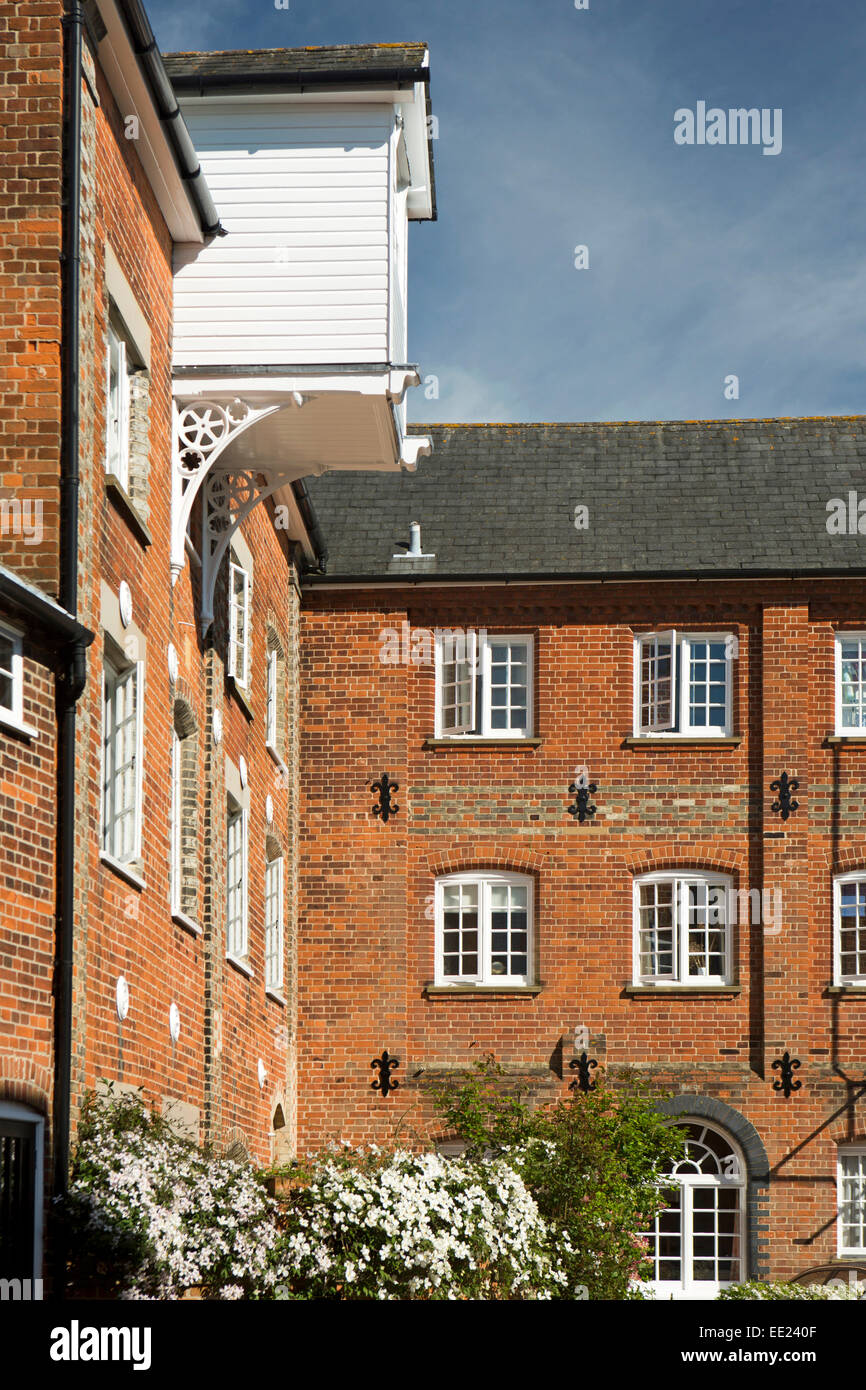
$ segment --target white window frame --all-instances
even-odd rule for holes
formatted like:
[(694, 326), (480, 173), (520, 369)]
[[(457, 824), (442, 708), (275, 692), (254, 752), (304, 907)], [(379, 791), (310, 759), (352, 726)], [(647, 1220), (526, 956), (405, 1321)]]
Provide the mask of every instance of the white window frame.
[(846, 737), (866, 737), (866, 700), (864, 700), (863, 722), (855, 726), (843, 726), (842, 683), (842, 643), (848, 641), (857, 641), (866, 645), (866, 630), (854, 630), (850, 631), (840, 630), (835, 633), (834, 645), (835, 651), (835, 731), (837, 736)]
[(5, 623), (0, 622), (0, 637), (9, 642), (12, 648), (11, 657), (11, 666), (8, 672), (4, 671), (11, 678), (11, 706), (0, 705), (0, 723), (4, 723), (16, 728), (23, 729), (23, 688), (24, 684), (22, 635), (19, 630)]
[[(731, 737), (734, 676), (732, 631), (703, 632), (695, 630), (680, 632), (674, 628), (635, 633), (633, 655), (633, 728), (637, 737), (683, 740)], [(694, 725), (689, 722), (689, 678), (692, 643), (721, 642), (726, 643), (725, 666), (725, 721), (724, 726)], [(672, 686), (670, 719), (644, 722), (642, 695), (642, 666), (643, 648), (647, 643), (672, 642)]]
[[(250, 661), (251, 594), (252, 577), (248, 569), (237, 562), (234, 555), (230, 553), (229, 566), (228, 622), (228, 650), (227, 673), (242, 690), (249, 689)], [(239, 603), (235, 596), (235, 580), (238, 575), (242, 577), (241, 590), (243, 594)], [(240, 613), (243, 621), (243, 631), (240, 635), (237, 630)]]
[[(729, 986), (733, 980), (733, 924), (730, 906), (733, 901), (731, 876), (697, 870), (679, 869), (648, 873), (635, 877), (633, 884), (633, 951), (632, 978), (634, 986), (649, 986), (663, 990), (667, 987), (704, 989), (708, 986)], [(688, 975), (688, 943), (687, 906), (684, 897), (688, 884), (701, 883), (710, 889), (719, 888), (724, 889), (724, 958), (725, 972), (721, 975)], [(670, 975), (642, 975), (641, 970), (641, 941), (640, 890), (643, 885), (670, 883), (677, 885), (673, 895), (674, 973)]]
[[(128, 343), (109, 318), (107, 330), (106, 353), (106, 440), (105, 467), (107, 472), (117, 477), (124, 489), (129, 490), (131, 388)], [(117, 371), (118, 389), (116, 402), (112, 399), (111, 378), (111, 358), (116, 345), (117, 355)], [(116, 440), (117, 458), (112, 458), (112, 443)]]
[[(681, 1172), (668, 1175), (660, 1181), (663, 1187), (676, 1188), (680, 1193), (680, 1264), (681, 1276), (679, 1280), (649, 1279), (642, 1287), (651, 1289), (660, 1298), (679, 1300), (713, 1299), (721, 1289), (748, 1278), (747, 1225), (747, 1171), (743, 1154), (729, 1134), (717, 1125), (707, 1123), (702, 1117), (683, 1115), (676, 1118), (676, 1127), (699, 1126), (705, 1134), (710, 1131), (722, 1138), (732, 1152), (721, 1163), (728, 1163), (734, 1170), (730, 1173), (713, 1174)], [(698, 1188), (720, 1190), (735, 1190), (739, 1193), (737, 1205), (737, 1237), (739, 1241), (739, 1270), (736, 1280), (695, 1280), (690, 1276), (695, 1258), (693, 1242), (696, 1235), (708, 1235), (710, 1232), (695, 1232), (693, 1191)]]
[[(531, 986), (534, 979), (535, 926), (534, 921), (534, 882), (530, 876), (504, 871), (466, 871), (437, 878), (434, 885), (435, 943), (435, 985), (442, 986), (477, 985), (509, 988)], [(527, 888), (527, 971), (525, 975), (494, 975), (492, 969), (490, 887), (503, 884)], [(463, 884), (477, 885), (478, 893), (478, 971), (475, 975), (446, 976), (444, 972), (444, 889), (448, 887)]]
[[(102, 697), (103, 721), (102, 725), (101, 798), (100, 832), (102, 854), (113, 863), (119, 865), (133, 865), (141, 862), (142, 852), (143, 786), (144, 664), (142, 660), (128, 660), (114, 654), (106, 641), (103, 670)], [(113, 793), (115, 773), (113, 767), (109, 784), (107, 759), (113, 761), (117, 731), (114, 726), (111, 748), (108, 741), (109, 699), (109, 684), (110, 680), (113, 701), (119, 682), (131, 680), (134, 686), (135, 710), (133, 787), (134, 802), (132, 848), (128, 854), (118, 853), (117, 832), (118, 821), (113, 805), (109, 808), (109, 800), (113, 800)]]
[(171, 736), (172, 740), (171, 755), (171, 799), (170, 880), (170, 906), (172, 914), (177, 914), (181, 909), (182, 873), (181, 849), (182, 791), (182, 741), (176, 729), (172, 723)]
[(30, 1294), (34, 1301), (41, 1301), (43, 1297), (42, 1275), (43, 1255), (44, 1188), (45, 1124), (44, 1118), (24, 1104), (11, 1101), (0, 1101), (0, 1119), (32, 1127), (35, 1152), (35, 1168), (34, 1172), (32, 1266)]
[[(436, 633), (435, 664), (435, 738), (440, 739), (481, 739), (518, 741), (534, 737), (534, 638), (532, 634), (517, 632), (489, 633), (485, 631), (464, 630), (462, 638), (453, 636), (459, 628)], [(493, 729), (491, 722), (491, 678), (493, 646), (521, 642), (526, 650), (527, 686), (526, 727), (522, 729)], [(446, 728), (443, 716), (443, 669), (449, 656), (448, 643), (461, 640), (465, 643), (463, 660), (469, 669), (470, 695), (467, 714), (463, 724)]]
[(866, 870), (861, 869), (833, 877), (833, 943), (834, 985), (866, 989), (866, 972), (858, 976), (846, 975), (842, 973), (842, 948), (841, 933), (842, 927), (841, 908), (842, 886), (847, 883), (862, 882), (866, 888)]
[(269, 647), (266, 652), (266, 748), (273, 754), (277, 754), (278, 720), (278, 688), (279, 654), (276, 648)]
[(863, 1244), (856, 1246), (848, 1246), (843, 1243), (844, 1233), (842, 1219), (845, 1174), (844, 1169), (844, 1158), (855, 1157), (862, 1159), (863, 1183), (860, 1201), (866, 1207), (866, 1143), (840, 1145), (837, 1151), (836, 1176), (837, 1194), (837, 1255), (842, 1256), (866, 1256), (866, 1220), (864, 1220)]
[[(228, 958), (240, 962), (246, 962), (249, 952), (248, 903), (249, 893), (248, 850), (248, 811), (229, 794), (226, 811), (226, 953)], [(235, 826), (239, 826), (241, 867), (240, 892), (240, 915), (237, 920), (229, 915), (232, 907), (229, 879), (232, 833)]]
[[(272, 992), (281, 991), (284, 983), (284, 858), (280, 855), (266, 861), (265, 870), (264, 936), (265, 954), (265, 987)], [(272, 894), (269, 880), (272, 875), (276, 875), (276, 889)], [(271, 905), (275, 903), (275, 912), (271, 912)], [(274, 962), (277, 968), (273, 969)]]

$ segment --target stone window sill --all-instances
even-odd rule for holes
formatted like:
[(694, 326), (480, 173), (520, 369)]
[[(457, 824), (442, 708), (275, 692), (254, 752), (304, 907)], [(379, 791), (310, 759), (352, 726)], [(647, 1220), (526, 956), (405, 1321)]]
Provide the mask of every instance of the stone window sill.
[(135, 503), (122, 484), (119, 478), (112, 473), (107, 473), (105, 478), (106, 492), (116, 509), (123, 518), (141, 545), (146, 548), (152, 544), (152, 537), (149, 530), (137, 508)]
[(862, 733), (853, 733), (851, 734), (831, 734), (826, 736), (825, 740), (825, 744), (829, 746), (843, 746), (845, 745), (866, 746), (866, 734)]
[(473, 996), (501, 995), (524, 996), (535, 996), (541, 993), (544, 987), (540, 984), (534, 985), (442, 985), (428, 984), (423, 987), (426, 997)]
[(122, 863), (106, 852), (100, 851), (100, 861), (121, 878), (139, 891), (143, 891), (146, 887), (146, 881), (138, 871), (142, 866), (140, 861), (136, 860), (128, 864)]
[(706, 995), (724, 995), (735, 996), (741, 994), (741, 985), (718, 985), (708, 984), (680, 985), (625, 985), (622, 992), (626, 996), (634, 996), (664, 998), (672, 995), (681, 997), (685, 996)]
[(829, 985), (824, 992), (826, 996), (833, 997), (855, 997), (866, 998), (866, 982), (859, 984)]
[(172, 921), (183, 928), (195, 937), (201, 936), (203, 930), (202, 926), (186, 914), (178, 910), (172, 913)]
[(674, 748), (684, 745), (691, 747), (711, 748), (716, 747), (735, 747), (741, 745), (743, 735), (736, 735), (713, 737), (672, 734), (667, 736), (649, 735), (632, 735), (624, 737), (622, 747), (636, 747), (649, 746), (655, 748)]
[(277, 767), (281, 774), (288, 774), (288, 769), (279, 752), (275, 745), (266, 741), (266, 749), (270, 757)]
[(226, 959), (232, 966), (242, 974), (249, 978), (253, 978), (253, 970), (247, 960), (236, 957), (227, 952)]
[(426, 749), (447, 748), (452, 749), (469, 748), (474, 749), (491, 748), (498, 750), (520, 748), (537, 748), (543, 745), (543, 739), (536, 737), (515, 738), (505, 739), (466, 737), (443, 738), (429, 737), (424, 740), (422, 747)]
[(254, 718), (253, 710), (246, 693), (232, 676), (228, 676), (227, 680), (230, 690), (240, 706), (245, 716), (249, 722), (253, 722)]
[(8, 711), (0, 710), (0, 730), (28, 740), (36, 739), (38, 735), (37, 729), (16, 718)]
[(279, 990), (271, 988), (267, 988), (265, 992), (267, 997), (268, 998), (284, 1008), (287, 1007), (287, 1001), (284, 996)]

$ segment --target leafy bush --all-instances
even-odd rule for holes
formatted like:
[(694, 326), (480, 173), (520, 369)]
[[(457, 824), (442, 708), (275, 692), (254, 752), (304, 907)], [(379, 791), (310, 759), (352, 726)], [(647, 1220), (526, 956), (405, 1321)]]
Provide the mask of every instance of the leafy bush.
[(536, 1299), (560, 1296), (566, 1277), (551, 1249), (550, 1232), (521, 1178), (503, 1160), (481, 1163), (463, 1159), (449, 1160), (433, 1153), (415, 1154), (399, 1149), (389, 1152), (374, 1149), (337, 1152), (313, 1163), (299, 1178), (302, 1183), (291, 1196), (285, 1254), (287, 1298), (397, 1299)]
[(744, 1300), (767, 1301), (785, 1300), (806, 1301), (858, 1300), (866, 1298), (866, 1285), (851, 1285), (841, 1280), (825, 1285), (803, 1285), (782, 1282), (766, 1283), (755, 1281), (740, 1283), (721, 1290), (717, 1297), (718, 1301)]
[(595, 1090), (532, 1111), (510, 1086), (504, 1071), (490, 1056), (454, 1087), (438, 1089), (438, 1110), (449, 1130), (466, 1143), (465, 1157), (476, 1160), (486, 1154), (503, 1158), (521, 1175), (540, 1212), (557, 1235), (566, 1280), (559, 1297), (617, 1300), (642, 1296), (633, 1283), (649, 1274), (645, 1241), (634, 1233), (649, 1229), (655, 1213), (664, 1206), (664, 1176), (684, 1153), (684, 1133), (666, 1122), (656, 1109), (658, 1099), (623, 1072), (615, 1092), (600, 1079)]
[(97, 1279), (123, 1297), (177, 1298), (186, 1288), (204, 1285), (209, 1296), (221, 1298), (267, 1296), (278, 1280), (274, 1253), (278, 1238), (277, 1207), (250, 1167), (230, 1160), (213, 1158), (177, 1136), (162, 1118), (150, 1114), (136, 1097), (125, 1096), (101, 1103), (90, 1097), (84, 1105), (70, 1192), (61, 1215), (70, 1230), (73, 1257), (72, 1282), (79, 1287)]

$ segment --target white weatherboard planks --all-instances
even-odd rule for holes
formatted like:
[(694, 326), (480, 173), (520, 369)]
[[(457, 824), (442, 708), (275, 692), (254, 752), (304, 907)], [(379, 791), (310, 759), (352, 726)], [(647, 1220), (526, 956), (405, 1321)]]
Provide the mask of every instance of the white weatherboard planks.
[(180, 365), (268, 365), (388, 361), (390, 340), (402, 338), (392, 322), (391, 288), (394, 274), (393, 215), (391, 211), (393, 107), (367, 103), (301, 108), (296, 103), (208, 100), (185, 103), (184, 114), (227, 235), (197, 253), (182, 247), (175, 258), (175, 362)]

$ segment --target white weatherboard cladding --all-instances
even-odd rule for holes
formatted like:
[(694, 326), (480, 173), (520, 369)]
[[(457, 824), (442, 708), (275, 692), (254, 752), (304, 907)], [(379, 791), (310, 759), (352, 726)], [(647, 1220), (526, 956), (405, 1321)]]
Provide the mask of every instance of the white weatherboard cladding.
[(389, 334), (405, 345), (405, 327), (392, 322), (392, 281), (395, 277), (395, 241), (405, 247), (405, 228), (397, 229), (397, 217), (405, 218), (405, 198), (395, 194), (393, 106), (375, 103), (298, 105), (285, 100), (237, 101), (209, 99), (185, 102), (183, 111), (227, 235), (206, 246), (181, 250), (175, 264), (175, 362), (180, 365), (256, 365), (381, 363), (393, 359)]

